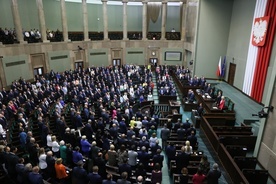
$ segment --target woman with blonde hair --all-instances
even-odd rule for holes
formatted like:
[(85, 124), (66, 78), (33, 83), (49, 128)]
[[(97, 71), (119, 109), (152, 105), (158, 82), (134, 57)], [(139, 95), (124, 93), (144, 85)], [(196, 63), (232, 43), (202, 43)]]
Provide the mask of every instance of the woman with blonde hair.
[(192, 154), (193, 150), (191, 145), (190, 147), (190, 141), (186, 141), (185, 144), (185, 148), (184, 146), (185, 150), (185, 153), (190, 154)]
[(117, 166), (117, 161), (118, 155), (116, 151), (115, 152), (115, 147), (112, 143), (112, 145), (110, 145), (110, 149), (108, 150), (107, 155), (108, 164), (111, 166)]
[(54, 155), (58, 158), (60, 153), (59, 152), (60, 146), (56, 139), (56, 136), (53, 136), (51, 137), (52, 141), (52, 150)]
[(55, 165), (56, 174), (56, 178), (61, 182), (59, 183), (65, 183), (66, 177), (68, 176), (66, 172), (66, 168), (62, 163), (62, 158), (57, 158)]
[(44, 148), (40, 148), (39, 151), (39, 159), (38, 157), (39, 161), (39, 167), (43, 174), (44, 172), (45, 171), (47, 167), (46, 156), (45, 149)]

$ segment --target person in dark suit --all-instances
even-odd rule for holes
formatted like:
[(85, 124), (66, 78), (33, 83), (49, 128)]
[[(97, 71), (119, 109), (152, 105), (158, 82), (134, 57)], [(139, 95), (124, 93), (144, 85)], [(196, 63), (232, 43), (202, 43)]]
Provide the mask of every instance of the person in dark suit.
[(155, 155), (153, 155), (153, 159), (152, 159), (155, 166), (157, 162), (158, 163), (162, 169), (164, 157), (165, 156), (161, 155), (161, 149), (158, 149)]
[(166, 150), (167, 158), (168, 162), (167, 163), (169, 167), (170, 165), (170, 161), (175, 159), (176, 152), (176, 148), (173, 142), (170, 142), (170, 144), (171, 145), (167, 146)]
[(98, 172), (101, 177), (104, 178), (106, 177), (106, 165), (105, 161), (103, 157), (103, 154), (100, 152), (99, 152), (97, 157), (95, 159), (94, 164), (96, 167), (97, 165), (99, 169)]
[(221, 175), (221, 171), (218, 170), (218, 165), (219, 164), (215, 163), (213, 165), (213, 170), (210, 170), (207, 174), (206, 176), (207, 180), (207, 184), (216, 184), (220, 183), (218, 181)]
[(181, 124), (182, 124), (181, 119), (178, 119), (176, 123), (174, 125), (173, 129), (175, 132), (179, 129)]
[(19, 158), (18, 163), (16, 165), (17, 178), (17, 182), (20, 184), (23, 184), (24, 182), (24, 173), (25, 171), (24, 160), (23, 158)]
[(138, 152), (138, 159), (140, 160), (140, 164), (141, 163), (145, 166), (147, 166), (149, 162), (150, 156), (148, 152), (146, 152), (146, 147), (144, 146), (140, 149), (142, 150)]
[(77, 164), (77, 166), (73, 168), (72, 173), (72, 183), (75, 184), (87, 184), (87, 173), (85, 169), (83, 168), (83, 164), (84, 165), (82, 160), (80, 160)]
[(123, 172), (121, 175), (121, 179), (119, 179), (117, 180), (117, 184), (131, 184), (131, 182), (126, 179), (130, 178), (128, 177), (128, 173), (127, 172)]
[(197, 109), (196, 114), (198, 116), (202, 116), (204, 109), (202, 105), (202, 103), (200, 103)]
[(122, 173), (126, 172), (129, 177), (131, 177), (132, 169), (130, 165), (128, 164), (128, 160), (126, 159), (124, 159), (124, 163), (119, 165), (119, 172), (122, 176)]
[(165, 150), (167, 146), (167, 140), (168, 140), (170, 136), (170, 131), (168, 127), (167, 129), (167, 124), (165, 124), (163, 128), (161, 130), (160, 136), (162, 140), (162, 149)]
[(107, 174), (106, 180), (103, 180), (102, 184), (116, 184), (116, 182), (112, 180), (112, 176), (113, 177), (111, 174)]
[(146, 149), (146, 151), (149, 147), (149, 142), (148, 142), (146, 137), (144, 136), (143, 135), (142, 140), (139, 141), (138, 145), (140, 148), (145, 147)]
[(56, 177), (55, 166), (55, 158), (54, 160), (52, 151), (48, 151), (47, 154), (46, 159), (47, 167), (46, 171), (48, 176), (52, 178), (55, 178)]
[(12, 179), (16, 180), (17, 176), (16, 168), (16, 164), (18, 163), (19, 158), (16, 154), (17, 150), (17, 148), (13, 146), (10, 149), (10, 151), (6, 156), (5, 166), (8, 172), (8, 174)]
[(92, 120), (89, 119), (87, 123), (85, 125), (84, 129), (84, 133), (86, 136), (89, 142), (93, 141), (92, 140), (93, 131), (91, 123), (92, 123)]
[(186, 131), (187, 130), (189, 129), (191, 125), (189, 121), (189, 117), (188, 119), (187, 117), (186, 122), (183, 123), (183, 127)]
[(75, 127), (76, 129), (84, 127), (83, 126), (82, 119), (80, 114), (82, 114), (78, 111), (76, 116), (75, 119)]
[(192, 130), (191, 135), (190, 134), (187, 138), (188, 141), (190, 141), (190, 146), (191, 144), (192, 148), (196, 148), (195, 147), (197, 143), (197, 138), (194, 133), (194, 130), (193, 132)]
[(39, 168), (40, 167), (36, 166), (34, 168), (33, 166), (32, 172), (29, 173), (29, 180), (31, 184), (44, 184), (42, 175), (39, 173)]
[(176, 159), (176, 168), (177, 172), (179, 172), (180, 173), (183, 167), (187, 167), (189, 165), (190, 155), (186, 153), (185, 154), (185, 150), (184, 145), (181, 149), (181, 152), (177, 154)]
[(183, 124), (180, 126), (181, 127), (177, 129), (177, 139), (180, 140), (185, 140), (186, 138), (186, 130), (182, 127), (184, 127)]
[(98, 173), (99, 167), (97, 166), (93, 166), (92, 171), (93, 169), (93, 172), (88, 174), (88, 178), (90, 183), (99, 184), (103, 183), (102, 182), (102, 178)]

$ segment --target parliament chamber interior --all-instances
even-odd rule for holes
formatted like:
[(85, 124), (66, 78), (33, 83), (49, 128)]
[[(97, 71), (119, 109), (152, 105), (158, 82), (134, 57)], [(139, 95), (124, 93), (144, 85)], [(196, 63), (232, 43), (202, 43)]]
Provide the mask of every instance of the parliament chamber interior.
[(275, 42), (276, 16), (276, 0), (165, 0), (161, 1), (153, 0), (0, 0), (0, 184), (111, 184), (115, 183), (160, 184), (276, 184), (276, 130), (274, 109), (276, 98), (274, 90), (276, 71), (276, 46)]

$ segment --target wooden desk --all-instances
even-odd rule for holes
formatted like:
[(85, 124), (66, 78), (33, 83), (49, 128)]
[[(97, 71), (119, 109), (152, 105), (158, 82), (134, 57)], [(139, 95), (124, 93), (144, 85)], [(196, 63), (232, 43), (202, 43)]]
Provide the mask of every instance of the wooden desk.
[(169, 103), (170, 109), (173, 115), (174, 114), (178, 114), (180, 111), (180, 105), (181, 107), (180, 102), (175, 101), (173, 100), (169, 100)]

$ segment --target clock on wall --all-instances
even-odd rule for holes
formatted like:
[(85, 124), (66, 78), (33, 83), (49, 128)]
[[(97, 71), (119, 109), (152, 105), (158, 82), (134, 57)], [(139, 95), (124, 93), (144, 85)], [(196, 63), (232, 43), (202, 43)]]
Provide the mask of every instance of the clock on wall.
[(154, 51), (152, 51), (152, 56), (155, 56), (156, 54), (156, 52)]
[(255, 46), (263, 46), (265, 43), (267, 32), (269, 21), (269, 16), (267, 16), (263, 17), (255, 18), (253, 27), (252, 38), (252, 44)]

